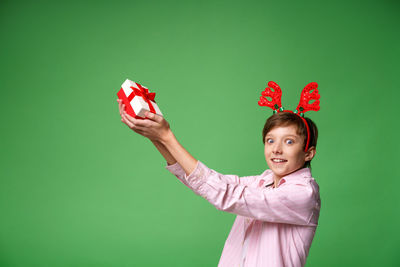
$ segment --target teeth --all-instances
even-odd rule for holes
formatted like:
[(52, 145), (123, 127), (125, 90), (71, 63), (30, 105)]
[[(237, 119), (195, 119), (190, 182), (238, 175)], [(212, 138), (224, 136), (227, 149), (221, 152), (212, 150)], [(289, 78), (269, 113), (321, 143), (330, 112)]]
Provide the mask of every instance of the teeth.
[(272, 159), (273, 162), (284, 162), (287, 160), (279, 159)]

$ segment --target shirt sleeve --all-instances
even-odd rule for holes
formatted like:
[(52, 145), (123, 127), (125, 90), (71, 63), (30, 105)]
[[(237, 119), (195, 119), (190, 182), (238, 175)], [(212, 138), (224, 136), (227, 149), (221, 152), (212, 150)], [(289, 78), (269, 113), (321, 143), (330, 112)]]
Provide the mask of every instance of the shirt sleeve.
[[(222, 174), (221, 179), (227, 183), (234, 184), (238, 184), (249, 185), (254, 182), (255, 182), (258, 176), (249, 176), (241, 177), (234, 175), (223, 175)], [(188, 187), (193, 190), (193, 189), (186, 179), (186, 174), (184, 170), (178, 162), (175, 162), (177, 163), (171, 165), (167, 165), (166, 168), (168, 170), (173, 174), (184, 184)], [(196, 169), (199, 165), (199, 162), (198, 160), (196, 167)], [(214, 171), (212, 170), (210, 169), (210, 171)]]
[(240, 183), (241, 178), (234, 175), (224, 175), (210, 169), (198, 160), (196, 167), (191, 174), (187, 176), (184, 171), (177, 177), (197, 194), (204, 198), (218, 209), (224, 211), (252, 218), (263, 221), (301, 225), (314, 225), (311, 221), (317, 202), (313, 189), (308, 179), (292, 182), (287, 182), (272, 190), (268, 190), (265, 188), (249, 187), (245, 180)]

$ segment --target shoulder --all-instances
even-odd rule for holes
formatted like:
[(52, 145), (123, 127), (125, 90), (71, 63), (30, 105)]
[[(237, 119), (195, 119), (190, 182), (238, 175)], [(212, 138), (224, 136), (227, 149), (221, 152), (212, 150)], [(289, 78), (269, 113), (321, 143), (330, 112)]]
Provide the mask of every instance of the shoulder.
[(311, 170), (308, 168), (302, 168), (293, 173), (290, 174), (282, 178), (285, 179), (285, 183), (282, 185), (291, 186), (295, 185), (299, 186), (306, 187), (315, 192), (319, 192), (319, 187), (314, 177), (312, 177)]

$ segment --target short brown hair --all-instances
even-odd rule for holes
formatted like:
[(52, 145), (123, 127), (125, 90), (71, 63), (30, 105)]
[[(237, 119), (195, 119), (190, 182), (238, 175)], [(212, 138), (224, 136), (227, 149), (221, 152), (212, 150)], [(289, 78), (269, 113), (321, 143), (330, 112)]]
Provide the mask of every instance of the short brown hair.
[[(272, 129), (276, 127), (294, 126), (297, 128), (297, 134), (304, 137), (304, 143), (303, 148), (304, 150), (306, 145), (307, 139), (307, 130), (306, 126), (300, 116), (296, 114), (289, 112), (278, 112), (267, 119), (262, 132), (262, 139), (264, 145), (265, 143), (265, 137)], [(310, 118), (305, 118), (310, 130), (310, 134), (309, 147), (313, 146), (316, 148), (318, 136), (318, 130), (316, 125)], [(310, 162), (312, 161), (307, 161), (304, 167), (310, 167)]]

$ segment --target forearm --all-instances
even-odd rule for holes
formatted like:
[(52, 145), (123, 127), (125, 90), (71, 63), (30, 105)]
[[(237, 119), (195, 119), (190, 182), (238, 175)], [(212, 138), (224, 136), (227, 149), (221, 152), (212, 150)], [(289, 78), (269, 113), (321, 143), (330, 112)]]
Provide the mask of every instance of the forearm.
[(158, 150), (167, 161), (168, 165), (178, 162), (188, 176), (195, 168), (197, 164), (197, 160), (192, 157), (179, 143), (176, 139), (170, 128), (169, 123), (161, 116), (148, 112), (145, 115), (147, 119), (143, 120), (135, 119), (127, 114), (124, 109), (125, 107), (121, 100), (119, 103), (119, 107), (122, 121), (129, 127), (136, 132), (150, 139)]
[(180, 144), (172, 132), (173, 131), (168, 131), (168, 133), (165, 137), (160, 140), (161, 144), (168, 150), (171, 156), (172, 157), (179, 163), (184, 170), (186, 174), (187, 175), (191, 174), (195, 168), (197, 164), (197, 160)]
[(171, 165), (176, 163), (177, 161), (175, 159), (169, 152), (163, 144), (157, 141), (155, 141), (151, 140), (154, 145), (164, 158), (166, 160), (168, 165)]

